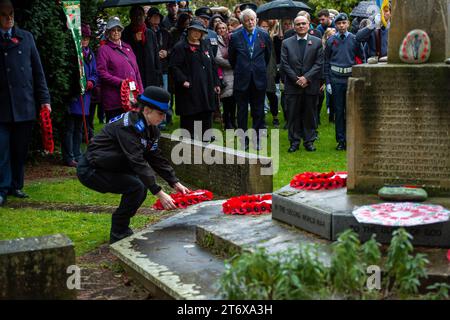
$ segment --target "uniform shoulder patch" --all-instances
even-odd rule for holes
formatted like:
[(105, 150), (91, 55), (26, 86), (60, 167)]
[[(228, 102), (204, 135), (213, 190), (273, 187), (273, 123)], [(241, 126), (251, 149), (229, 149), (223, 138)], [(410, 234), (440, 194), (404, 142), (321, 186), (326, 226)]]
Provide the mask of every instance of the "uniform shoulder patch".
[(110, 119), (109, 123), (112, 123), (117, 121), (123, 118), (125, 114), (124, 112), (123, 114), (122, 114), (111, 119)]
[(134, 126), (137, 130), (139, 132), (143, 132), (145, 130), (145, 126), (143, 120), (141, 119), (137, 121), (134, 125)]

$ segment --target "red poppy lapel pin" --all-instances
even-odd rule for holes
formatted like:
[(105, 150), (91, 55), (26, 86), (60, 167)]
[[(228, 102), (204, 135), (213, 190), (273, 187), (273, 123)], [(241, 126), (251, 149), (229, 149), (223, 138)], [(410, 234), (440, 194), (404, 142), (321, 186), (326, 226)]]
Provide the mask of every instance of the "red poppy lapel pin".
[(12, 39), (11, 37), (11, 41), (15, 44), (18, 44), (20, 42), (18, 38), (14, 37)]

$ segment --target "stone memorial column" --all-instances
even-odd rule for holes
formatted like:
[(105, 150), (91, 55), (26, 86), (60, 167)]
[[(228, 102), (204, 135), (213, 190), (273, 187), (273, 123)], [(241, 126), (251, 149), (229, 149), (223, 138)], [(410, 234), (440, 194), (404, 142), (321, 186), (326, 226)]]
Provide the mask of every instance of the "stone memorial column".
[[(347, 184), (349, 193), (375, 193), (385, 185), (395, 185), (410, 184), (422, 186), (427, 190), (430, 196), (441, 195), (450, 196), (450, 65), (445, 65), (444, 60), (450, 56), (450, 41), (449, 24), (450, 0), (392, 0), (392, 18), (389, 36), (388, 64), (362, 65), (354, 67), (347, 94), (348, 169), (349, 173)], [(405, 37), (413, 29), (420, 29), (426, 32), (431, 40), (431, 54), (427, 63), (417, 64), (407, 64), (400, 61), (399, 51)]]

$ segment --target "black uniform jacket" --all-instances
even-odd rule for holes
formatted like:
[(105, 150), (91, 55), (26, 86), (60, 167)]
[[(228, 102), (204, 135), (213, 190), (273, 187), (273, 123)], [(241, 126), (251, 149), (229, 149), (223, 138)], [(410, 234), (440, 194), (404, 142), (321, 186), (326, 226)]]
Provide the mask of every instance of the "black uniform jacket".
[(155, 172), (157, 173), (172, 186), (178, 182), (173, 169), (167, 160), (162, 155), (158, 145), (160, 134), (159, 129), (155, 126), (148, 126), (143, 115), (137, 112), (130, 111), (119, 116), (111, 120), (94, 138), (87, 148), (86, 157), (91, 166), (95, 168), (99, 168), (109, 171), (135, 174), (154, 195), (162, 189), (156, 182)]

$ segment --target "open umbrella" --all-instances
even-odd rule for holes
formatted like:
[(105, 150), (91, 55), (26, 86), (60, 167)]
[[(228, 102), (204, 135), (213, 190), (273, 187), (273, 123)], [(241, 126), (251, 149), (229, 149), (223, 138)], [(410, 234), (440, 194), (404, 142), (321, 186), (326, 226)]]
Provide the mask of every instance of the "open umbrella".
[(259, 7), (256, 12), (259, 19), (265, 19), (263, 20), (274, 19), (282, 19), (287, 18), (294, 19), (297, 15), (298, 12), (303, 10), (309, 12), (313, 11), (309, 6), (304, 3), (299, 1), (285, 0), (275, 0), (264, 4)]
[(175, 0), (106, 0), (101, 7), (103, 8), (116, 7), (128, 6), (139, 5), (153, 5), (165, 3), (178, 2)]
[(368, 18), (369, 17), (374, 15), (380, 11), (380, 9), (377, 5), (375, 1), (375, 0), (371, 1), (361, 1), (352, 11), (350, 15), (352, 17)]

